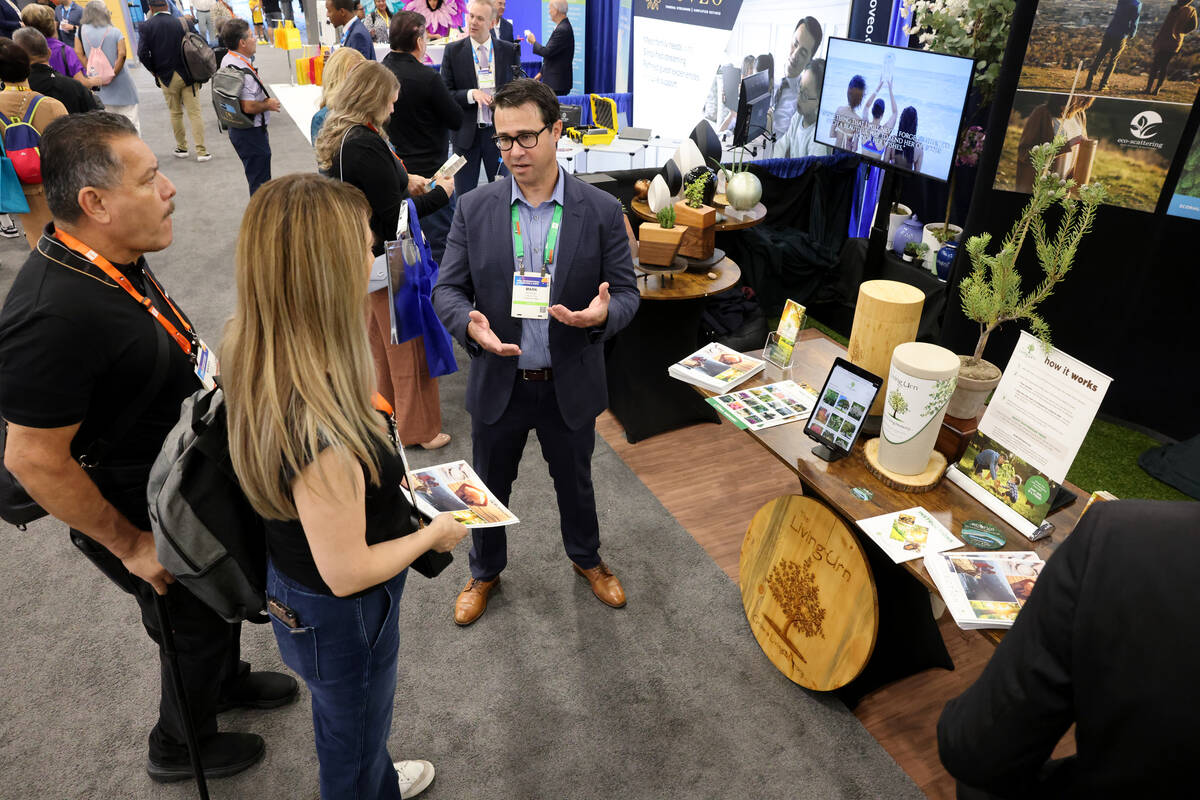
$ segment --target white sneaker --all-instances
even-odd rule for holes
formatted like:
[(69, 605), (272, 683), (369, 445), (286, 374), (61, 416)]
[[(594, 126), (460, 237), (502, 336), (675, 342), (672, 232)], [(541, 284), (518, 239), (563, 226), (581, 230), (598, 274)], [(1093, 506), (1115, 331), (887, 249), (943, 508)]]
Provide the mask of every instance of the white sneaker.
[(399, 786), (403, 800), (416, 797), (424, 791), (433, 781), (435, 774), (434, 766), (427, 760), (403, 760), (393, 763), (399, 777)]
[(212, 160), (213, 156), (209, 153), (205, 153), (207, 154), (197, 156), (197, 162), (203, 163)]

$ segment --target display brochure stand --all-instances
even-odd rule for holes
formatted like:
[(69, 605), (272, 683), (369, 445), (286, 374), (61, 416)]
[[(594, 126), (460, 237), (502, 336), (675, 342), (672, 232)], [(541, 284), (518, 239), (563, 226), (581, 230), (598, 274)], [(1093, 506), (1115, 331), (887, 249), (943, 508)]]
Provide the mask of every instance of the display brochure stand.
[[(781, 336), (776, 330), (768, 333), (762, 352), (764, 359), (769, 365), (764, 373), (771, 377), (772, 382), (779, 380), (791, 380), (791, 371), (795, 356), (795, 347), (780, 347)], [(782, 356), (786, 352), (786, 359)]]

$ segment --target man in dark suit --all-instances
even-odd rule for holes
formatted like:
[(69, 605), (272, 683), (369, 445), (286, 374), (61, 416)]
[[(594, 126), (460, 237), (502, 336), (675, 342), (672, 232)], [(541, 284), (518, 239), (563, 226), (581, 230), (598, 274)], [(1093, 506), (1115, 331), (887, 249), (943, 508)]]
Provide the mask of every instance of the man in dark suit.
[(460, 199), (477, 186), (481, 162), (489, 182), (495, 178), (501, 158), (492, 138), (495, 134), (491, 107), (493, 94), (512, 79), (512, 67), (518, 63), (519, 51), (516, 45), (500, 41), (490, 35), (494, 14), (493, 6), (484, 0), (474, 0), (467, 7), (468, 36), (446, 46), (441, 66), (441, 76), (452, 96), (463, 110), (463, 122), (454, 137), (454, 152), (466, 157), (466, 164), (456, 177), (456, 186)]
[[(426, 22), (421, 15), (410, 11), (400, 11), (392, 16), (389, 27), (390, 51), (381, 62), (399, 79), (402, 88), (387, 126), (388, 138), (410, 174), (431, 178), (446, 159), (449, 147), (449, 130), (458, 130), (463, 123), (463, 112), (435, 70), (424, 64), (427, 44)], [(421, 218), (421, 227), (429, 243), (433, 257), (440, 263), (453, 214), (453, 205), (449, 204)]]
[[(1200, 649), (1191, 637), (1200, 600), (1200, 502), (1117, 501), (1093, 505), (1047, 563), (1011, 631), (1004, 637), (978, 681), (944, 709), (938, 727), (939, 752), (946, 769), (960, 781), (959, 798), (1008, 797), (1174, 797), (1194, 782), (1195, 763), (1200, 762), (1200, 739), (1195, 734), (1196, 709), (1200, 707)], [(1050, 755), (1071, 724), (1076, 724), (1077, 754), (1051, 762)]]
[(358, 50), (367, 60), (376, 61), (374, 48), (369, 32), (364, 23), (356, 14), (356, 9), (359, 5), (358, 0), (325, 0), (327, 18), (331, 25), (344, 28), (339, 45)]
[(496, 22), (493, 29), (493, 33), (502, 41), (507, 42), (515, 42), (514, 31), (512, 21), (503, 17), (506, 5), (506, 0), (496, 0), (495, 7)]
[(99, 109), (100, 105), (94, 93), (78, 81), (55, 71), (49, 65), (50, 51), (45, 38), (41, 32), (31, 27), (23, 27), (14, 32), (12, 39), (29, 55), (30, 65), (29, 85), (32, 90), (56, 99), (63, 103), (69, 113), (84, 113)]
[(198, 86), (192, 83), (182, 59), (181, 45), (186, 26), (171, 14), (166, 0), (148, 0), (152, 15), (141, 25), (138, 52), (139, 60), (154, 76), (167, 102), (176, 143), (175, 156), (181, 158), (188, 157), (188, 146), (183, 124), (183, 113), (186, 108), (196, 146), (197, 161), (206, 162), (212, 159), (205, 146), (203, 121), (197, 97)]
[[(557, 99), (545, 84), (518, 78), (495, 95), (497, 142), (512, 176), (460, 198), (432, 301), (442, 322), (472, 357), (465, 405), (472, 418), (473, 465), (477, 473), (502, 502), (507, 503), (529, 431), (534, 429), (555, 484), (563, 543), (576, 571), (587, 579), (595, 596), (610, 607), (623, 607), (626, 598), (620, 582), (599, 557), (600, 536), (591, 476), (596, 417), (607, 405), (603, 343), (630, 322), (640, 302), (620, 204), (609, 195), (566, 174), (556, 162), (556, 145), (562, 129)], [(506, 534), (502, 527), (476, 531), (470, 553), (471, 579), (456, 600), (454, 618), (458, 625), (468, 625), (481, 615), (507, 561)]]
[(527, 32), (526, 39), (532, 46), (533, 53), (543, 58), (543, 64), (540, 76), (542, 81), (551, 87), (557, 95), (570, 94), (573, 78), (572, 64), (575, 52), (575, 44), (572, 25), (567, 18), (567, 0), (550, 0), (548, 7), (548, 16), (556, 26), (545, 45), (540, 45), (532, 32)]

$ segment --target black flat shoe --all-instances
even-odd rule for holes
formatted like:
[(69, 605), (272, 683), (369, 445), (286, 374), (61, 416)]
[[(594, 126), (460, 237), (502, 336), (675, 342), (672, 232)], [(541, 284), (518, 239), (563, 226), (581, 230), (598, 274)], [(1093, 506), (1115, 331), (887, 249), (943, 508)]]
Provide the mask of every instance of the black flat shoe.
[[(202, 743), (200, 756), (205, 778), (210, 779), (228, 777), (243, 771), (261, 760), (265, 752), (265, 741), (256, 734), (232, 732), (216, 734)], [(147, 764), (147, 773), (154, 782), (168, 783), (195, 779), (190, 759), (185, 755), (182, 760), (173, 759), (160, 762), (150, 759)]]
[(250, 672), (233, 694), (220, 700), (217, 706), (217, 714), (236, 708), (259, 709), (270, 709), (282, 706), (294, 701), (298, 695), (298, 682), (289, 675), (273, 672)]

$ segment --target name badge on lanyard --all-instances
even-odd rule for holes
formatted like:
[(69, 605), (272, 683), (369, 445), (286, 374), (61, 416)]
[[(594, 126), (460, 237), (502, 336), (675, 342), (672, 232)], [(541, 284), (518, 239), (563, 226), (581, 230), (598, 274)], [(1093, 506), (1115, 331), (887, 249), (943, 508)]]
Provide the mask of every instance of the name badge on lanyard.
[(496, 85), (495, 77), (491, 65), (491, 57), (486, 61), (480, 62), (477, 50), (472, 50), (477, 69), (478, 88), (482, 90), (493, 90)]
[(514, 246), (519, 269), (513, 275), (512, 305), (511, 314), (514, 318), (533, 319), (547, 319), (551, 288), (551, 277), (548, 270), (553, 261), (562, 215), (562, 205), (555, 205), (543, 252), (543, 264), (539, 273), (526, 272), (524, 243), (521, 229), (517, 204), (511, 206), (511, 212)]

